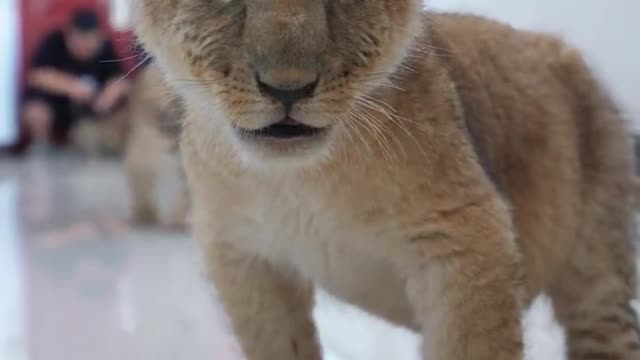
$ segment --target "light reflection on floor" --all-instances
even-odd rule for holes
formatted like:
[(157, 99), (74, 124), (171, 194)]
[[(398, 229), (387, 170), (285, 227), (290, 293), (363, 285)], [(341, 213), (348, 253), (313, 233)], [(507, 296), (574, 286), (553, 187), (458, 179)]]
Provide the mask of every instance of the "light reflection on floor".
[(1, 281), (0, 296), (0, 359), (9, 360), (196, 359), (236, 359), (226, 349), (234, 347), (231, 338), (224, 329), (221, 313), (201, 272), (195, 247), (185, 234), (161, 229), (133, 230), (125, 221), (127, 211), (126, 190), (119, 164), (112, 162), (86, 163), (80, 160), (65, 159), (48, 163), (36, 160), (25, 163), (3, 162), (0, 166), (0, 250)]
[(0, 325), (0, 358), (7, 358), (11, 360), (26, 360), (26, 336), (24, 326), (24, 307), (23, 271), (21, 251), (17, 226), (17, 214), (14, 210), (17, 199), (17, 185), (14, 180), (0, 178)]
[[(127, 223), (127, 192), (120, 164), (112, 161), (87, 162), (63, 157), (49, 162), (35, 160), (19, 163), (0, 159), (0, 360), (211, 360), (240, 360), (240, 353), (228, 329), (227, 322), (211, 288), (205, 280), (196, 247), (186, 234), (161, 228), (133, 229)], [(327, 360), (418, 360), (418, 338), (407, 331), (396, 328), (336, 302), (321, 294), (315, 314)], [(547, 303), (539, 301), (525, 319), (530, 360), (563, 360), (562, 330), (553, 321)], [(172, 189), (170, 184), (161, 184), (159, 194), (167, 194)]]

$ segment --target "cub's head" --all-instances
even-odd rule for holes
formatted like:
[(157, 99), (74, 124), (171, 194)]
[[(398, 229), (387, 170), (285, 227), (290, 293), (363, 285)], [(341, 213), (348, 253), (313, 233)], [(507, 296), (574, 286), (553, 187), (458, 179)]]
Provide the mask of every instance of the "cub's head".
[(224, 134), (243, 158), (263, 163), (275, 160), (299, 163), (293, 160), (312, 161), (328, 154), (337, 141), (348, 141), (347, 131), (367, 119), (355, 113), (376, 87), (383, 85), (404, 59), (413, 39), (420, 31), (422, 0), (138, 0), (139, 21), (138, 34), (144, 44), (155, 56), (168, 78), (198, 115), (193, 118), (211, 124), (211, 131)]

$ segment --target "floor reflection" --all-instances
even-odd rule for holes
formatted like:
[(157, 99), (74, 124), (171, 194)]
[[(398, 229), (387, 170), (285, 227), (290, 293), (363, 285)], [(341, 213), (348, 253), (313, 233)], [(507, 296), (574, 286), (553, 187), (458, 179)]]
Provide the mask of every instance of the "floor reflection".
[(0, 333), (0, 358), (14, 360), (27, 360), (24, 318), (25, 312), (24, 307), (25, 303), (23, 286), (24, 282), (21, 246), (19, 239), (17, 214), (15, 208), (17, 201), (18, 184), (12, 179), (0, 178), (0, 295)]
[(186, 234), (156, 229), (137, 230), (129, 227), (126, 221), (127, 207), (125, 182), (118, 162), (88, 163), (80, 159), (65, 158), (49, 161), (33, 159), (23, 163), (1, 162), (0, 167), (0, 226), (2, 238), (0, 243), (1, 289), (0, 304), (0, 359), (15, 360), (109, 360), (239, 359), (233, 339), (228, 333), (225, 321), (203, 276), (195, 247)]
[[(133, 229), (127, 223), (127, 191), (120, 163), (107, 161), (87, 162), (80, 159), (62, 157), (46, 161), (34, 159), (20, 163), (0, 159), (0, 360), (241, 360), (240, 352), (213, 291), (203, 275), (202, 266), (196, 247), (187, 234), (159, 228)], [(399, 329), (336, 301), (320, 293), (315, 313), (326, 360), (418, 360), (419, 337), (405, 330)], [(549, 302), (540, 298), (524, 318), (528, 360), (564, 360), (563, 331), (553, 319)], [(158, 191), (165, 214), (169, 214), (172, 184), (160, 184)], [(273, 324), (273, 331), (278, 332), (278, 324)]]

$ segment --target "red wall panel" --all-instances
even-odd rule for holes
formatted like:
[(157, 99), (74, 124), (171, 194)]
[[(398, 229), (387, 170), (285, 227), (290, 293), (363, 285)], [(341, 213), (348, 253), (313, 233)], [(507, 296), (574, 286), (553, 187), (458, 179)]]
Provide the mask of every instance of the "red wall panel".
[[(117, 50), (126, 71), (132, 68), (133, 64), (131, 45), (133, 37), (132, 32), (115, 32), (111, 30), (108, 21), (109, 9), (108, 0), (21, 0), (21, 37), (22, 41), (21, 78), (21, 87), (24, 86), (25, 76), (34, 53), (45, 36), (52, 30), (64, 25), (77, 8), (94, 8), (100, 16), (103, 29), (109, 34)], [(20, 150), (26, 142), (25, 136), (21, 136), (16, 149)]]

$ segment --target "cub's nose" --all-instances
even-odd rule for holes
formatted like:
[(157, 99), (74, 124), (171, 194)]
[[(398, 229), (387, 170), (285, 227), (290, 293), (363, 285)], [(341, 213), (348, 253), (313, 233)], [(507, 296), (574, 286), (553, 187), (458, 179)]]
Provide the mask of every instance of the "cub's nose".
[(264, 95), (272, 98), (282, 103), (285, 107), (287, 113), (289, 112), (294, 104), (299, 101), (313, 96), (318, 83), (318, 75), (314, 76), (313, 80), (305, 79), (300, 79), (281, 81), (257, 74), (256, 79), (259, 91)]

